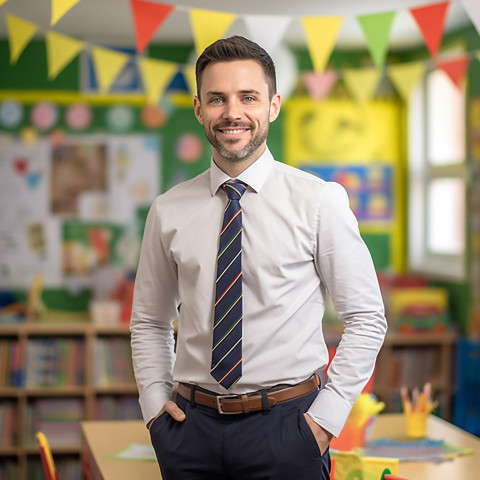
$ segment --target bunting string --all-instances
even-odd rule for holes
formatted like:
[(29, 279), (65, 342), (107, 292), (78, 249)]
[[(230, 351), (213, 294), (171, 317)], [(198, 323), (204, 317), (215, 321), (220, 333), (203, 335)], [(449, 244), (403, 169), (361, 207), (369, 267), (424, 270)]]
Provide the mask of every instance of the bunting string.
[[(224, 37), (235, 20), (239, 17), (243, 20), (251, 38), (261, 44), (271, 53), (278, 49), (284, 34), (293, 18), (285, 15), (239, 15), (228, 12), (196, 9), (144, 0), (129, 0), (136, 43), (136, 54), (125, 53), (114, 48), (96, 45), (70, 37), (42, 27), (8, 12), (4, 14), (7, 27), (11, 64), (15, 64), (35, 34), (39, 33), (45, 37), (49, 80), (53, 79), (84, 50), (91, 56), (98, 82), (99, 93), (107, 94), (127, 63), (133, 59), (138, 66), (143, 83), (146, 98), (149, 103), (158, 104), (176, 74), (182, 72), (191, 94), (195, 94), (195, 78), (193, 66), (146, 57), (144, 53), (154, 36), (174, 10), (180, 9), (188, 11), (197, 56), (208, 45), (217, 39)], [(364, 34), (372, 65), (358, 68), (328, 69), (328, 64), (345, 16), (304, 16), (300, 17), (314, 71), (303, 73), (301, 78), (309, 94), (316, 100), (323, 100), (341, 78), (355, 101), (364, 102), (373, 97), (382, 78), (386, 74), (400, 96), (406, 99), (428, 68), (441, 68), (458, 87), (462, 87), (471, 59), (480, 60), (480, 53), (476, 51), (460, 53), (453, 58), (438, 58), (450, 2), (441, 2), (409, 9), (413, 21), (417, 26), (431, 57), (417, 62), (385, 64), (388, 52), (389, 35), (396, 13), (391, 11), (357, 16), (357, 20)], [(52, 0), (52, 13), (50, 27), (55, 25), (82, 0)], [(480, 26), (480, 9), (478, 0), (461, 0), (477, 31)], [(0, 0), (0, 6), (8, 2)]]

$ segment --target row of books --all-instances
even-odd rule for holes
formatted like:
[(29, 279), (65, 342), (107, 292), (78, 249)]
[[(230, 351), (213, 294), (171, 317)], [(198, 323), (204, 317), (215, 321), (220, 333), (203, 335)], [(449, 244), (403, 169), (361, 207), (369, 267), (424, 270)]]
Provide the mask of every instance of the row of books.
[(85, 380), (85, 345), (83, 339), (79, 338), (57, 338), (43, 337), (41, 338), (29, 339), (27, 343), (26, 365), (25, 374), (27, 387), (53, 387), (76, 386), (83, 385)]
[[(82, 474), (81, 462), (79, 458), (61, 457), (57, 456), (55, 459), (55, 463), (60, 479), (77, 480), (81, 480)], [(28, 480), (45, 480), (45, 476), (40, 459), (35, 461), (29, 461), (27, 477)]]
[(23, 385), (24, 378), (23, 374), (24, 372), (22, 365), (22, 357), (20, 343), (18, 340), (13, 340), (2, 339), (0, 342), (0, 386), (9, 387), (17, 387)]
[(95, 368), (93, 374), (93, 382), (95, 386), (131, 385), (134, 381), (130, 345), (129, 340), (122, 337), (109, 337), (107, 338), (99, 337), (95, 339), (94, 348), (94, 362)]
[(0, 480), (7, 480), (16, 479), (18, 474), (18, 472), (17, 474), (18, 468), (16, 462), (7, 458), (8, 459), (1, 459), (0, 462)]
[(35, 433), (41, 430), (49, 440), (51, 447), (72, 447), (79, 448), (81, 444), (81, 434), (80, 423), (85, 417), (83, 400), (79, 398), (40, 398), (27, 404), (26, 419), (26, 427), (25, 436), (27, 444), (35, 444)]
[(396, 387), (400, 388), (403, 385), (410, 387), (421, 386), (428, 382), (436, 383), (440, 377), (441, 357), (439, 348), (423, 346), (416, 348), (412, 347), (406, 348), (394, 348), (392, 354), (392, 364), (391, 387)]
[(137, 395), (130, 395), (118, 397), (119, 396), (106, 395), (97, 398), (95, 412), (95, 420), (126, 420), (141, 419), (141, 413)]
[(7, 446), (12, 446), (16, 445), (17, 441), (17, 426), (16, 406), (14, 402), (8, 401), (2, 401), (0, 404), (0, 446), (6, 447)]

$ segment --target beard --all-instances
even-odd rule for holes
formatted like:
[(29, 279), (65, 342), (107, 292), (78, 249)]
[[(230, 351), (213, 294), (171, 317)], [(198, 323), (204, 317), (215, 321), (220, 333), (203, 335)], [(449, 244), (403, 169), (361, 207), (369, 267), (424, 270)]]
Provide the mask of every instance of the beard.
[[(239, 141), (234, 139), (224, 142), (220, 142), (214, 134), (204, 128), (205, 134), (212, 147), (226, 160), (235, 163), (247, 159), (265, 142), (268, 135), (269, 127), (268, 120), (263, 125), (243, 148), (236, 149), (235, 144)], [(224, 122), (221, 124), (216, 126), (215, 129), (220, 129), (228, 127), (233, 128), (248, 128), (253, 131), (254, 125), (249, 123), (229, 122)]]

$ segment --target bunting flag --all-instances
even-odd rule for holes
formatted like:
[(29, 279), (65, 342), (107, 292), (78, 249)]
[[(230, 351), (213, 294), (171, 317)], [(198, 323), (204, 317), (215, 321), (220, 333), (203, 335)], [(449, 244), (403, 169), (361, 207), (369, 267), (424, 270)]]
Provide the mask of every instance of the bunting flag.
[(7, 2), (9, 0), (0, 0), (0, 6), (1, 6)]
[(52, 26), (56, 24), (71, 8), (77, 4), (81, 0), (51, 0), (51, 21), (50, 25)]
[(48, 79), (55, 79), (59, 73), (80, 53), (83, 48), (83, 43), (80, 41), (72, 38), (52, 31), (48, 31), (45, 38), (46, 40), (47, 60), (48, 66)]
[(195, 67), (192, 65), (188, 65), (183, 68), (183, 74), (191, 95), (194, 96), (197, 94), (196, 89), (196, 80)]
[(470, 61), (469, 57), (465, 56), (456, 57), (455, 59), (443, 60), (438, 60), (435, 62), (436, 66), (444, 71), (458, 88), (462, 88), (463, 84)]
[(222, 38), (237, 16), (233, 14), (199, 9), (190, 9), (189, 12), (190, 19), (197, 55), (201, 54), (205, 48), (217, 40)]
[(413, 90), (421, 81), (425, 72), (426, 68), (425, 64), (422, 62), (413, 62), (404, 64), (390, 65), (388, 68), (387, 73), (394, 86), (404, 100), (408, 101)]
[(364, 33), (370, 53), (377, 67), (381, 67), (383, 64), (387, 55), (390, 32), (393, 20), (395, 16), (395, 12), (386, 12), (382, 13), (358, 16), (357, 19)]
[(301, 21), (306, 35), (308, 49), (310, 54), (314, 69), (318, 73), (322, 73), (326, 66), (332, 51), (340, 28), (344, 19), (343, 17), (302, 17)]
[(12, 14), (9, 13), (5, 15), (8, 33), (8, 37), (10, 53), (10, 63), (15, 64), (23, 51), (37, 30), (37, 25), (22, 19)]
[(315, 72), (305, 72), (302, 77), (306, 86), (310, 96), (316, 100), (320, 101), (327, 97), (337, 80), (338, 76), (337, 72), (334, 70), (326, 70), (325, 72), (320, 74)]
[(142, 58), (139, 62), (139, 66), (149, 103), (156, 105), (159, 101), (178, 69), (178, 65), (176, 63), (153, 59)]
[(371, 100), (375, 95), (381, 76), (381, 71), (376, 68), (366, 68), (362, 69), (344, 69), (343, 76), (344, 80), (347, 87), (354, 99), (362, 103)]
[(246, 15), (243, 18), (249, 34), (249, 38), (263, 47), (271, 56), (276, 51), (291, 21), (291, 17), (286, 16)]
[(409, 9), (416, 22), (423, 37), (424, 41), (432, 56), (436, 58), (443, 36), (447, 11), (449, 6), (449, 1), (440, 3)]
[(130, 0), (131, 7), (133, 15), (136, 40), (136, 50), (138, 54), (142, 53), (156, 32), (173, 10), (175, 6), (158, 3), (154, 3), (149, 1), (139, 0)]
[(92, 48), (91, 52), (98, 79), (99, 88), (102, 93), (107, 93), (116, 78), (128, 62), (130, 57), (127, 54), (121, 53), (101, 47), (95, 47)]
[(480, 35), (480, 2), (477, 0), (460, 0), (469, 16), (477, 31)]

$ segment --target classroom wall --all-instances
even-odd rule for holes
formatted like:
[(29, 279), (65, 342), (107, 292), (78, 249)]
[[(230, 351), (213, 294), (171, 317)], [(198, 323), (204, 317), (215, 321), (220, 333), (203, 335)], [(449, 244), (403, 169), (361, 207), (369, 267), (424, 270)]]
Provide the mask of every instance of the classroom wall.
[[(161, 151), (161, 168), (159, 172), (159, 192), (164, 191), (177, 182), (195, 175), (208, 166), (210, 157), (209, 146), (203, 136), (202, 129), (194, 117), (186, 92), (186, 84), (180, 75), (175, 78), (170, 90), (176, 92), (175, 105), (162, 104), (168, 121), (155, 128), (146, 128), (141, 119), (143, 104), (134, 94), (126, 99), (117, 98), (89, 100), (93, 106), (94, 118), (90, 127), (81, 134), (102, 133), (113, 134), (105, 120), (109, 108), (116, 102), (128, 105), (134, 111), (134, 122), (129, 132), (153, 135), (158, 139)], [(69, 103), (80, 99), (75, 95), (82, 90), (81, 66), (82, 56), (75, 60), (52, 81), (47, 79), (45, 46), (43, 41), (31, 41), (17, 63), (10, 66), (8, 42), (0, 40), (0, 94), (10, 91), (27, 93), (42, 92), (22, 97), (27, 111), (23, 121), (12, 133), (16, 134), (29, 125), (29, 114), (34, 102), (40, 99), (54, 99), (59, 106), (60, 120)], [(394, 179), (392, 190), (394, 194), (393, 212), (390, 221), (361, 226), (362, 234), (371, 251), (377, 270), (405, 271), (406, 265), (406, 244), (405, 200), (408, 187), (405, 183), (406, 158), (405, 149), (405, 107), (392, 90), (387, 88), (380, 103), (388, 103), (395, 121), (396, 136), (392, 137), (393, 151), (388, 158), (381, 158), (382, 162), (392, 166)], [(298, 106), (294, 101), (305, 102), (305, 90), (300, 86), (296, 90), (291, 101), (287, 101), (283, 112), (270, 129), (269, 146), (277, 160), (298, 164), (298, 159), (293, 157), (290, 134)], [(90, 298), (89, 290), (72, 293), (62, 288), (49, 288), (44, 293), (45, 303), (56, 308), (84, 309)], [(450, 290), (453, 316), (458, 320), (462, 330), (466, 328), (470, 295), (470, 286), (468, 281), (460, 285), (440, 282)], [(191, 51), (191, 46), (179, 45), (153, 45), (149, 47), (149, 57), (182, 63), (186, 63)], [(351, 52), (333, 51), (330, 63), (333, 68), (360, 67), (368, 58), (367, 51)], [(182, 134), (190, 135), (197, 143), (201, 153), (197, 159), (189, 162), (179, 157), (179, 138)], [(470, 70), (470, 97), (480, 96), (480, 67), (474, 62)], [(455, 42), (458, 38), (466, 41), (469, 49), (478, 48), (478, 34), (472, 29), (466, 29), (450, 39)], [(390, 61), (399, 61), (411, 58), (428, 56), (424, 48), (410, 51), (395, 52), (390, 55)], [(301, 71), (312, 69), (309, 53), (304, 49), (292, 49)], [(371, 165), (371, 159), (378, 163), (379, 158), (355, 158), (357, 151), (353, 150), (350, 155), (342, 159), (345, 166), (353, 164), (367, 166)], [(340, 84), (332, 94), (339, 110), (347, 95)], [(144, 219), (148, 205), (139, 208), (138, 217), (140, 223)], [(58, 125), (68, 134), (72, 133), (61, 119)], [(330, 162), (337, 163), (338, 159), (330, 158)], [(20, 296), (25, 292), (17, 291)]]

